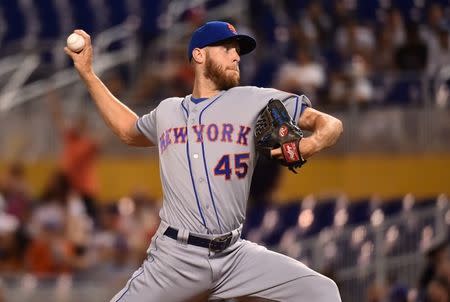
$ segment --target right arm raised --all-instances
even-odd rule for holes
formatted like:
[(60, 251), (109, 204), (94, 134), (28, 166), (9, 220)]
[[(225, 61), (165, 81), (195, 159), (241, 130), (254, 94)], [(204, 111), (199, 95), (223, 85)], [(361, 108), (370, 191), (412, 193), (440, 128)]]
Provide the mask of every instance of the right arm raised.
[(85, 84), (101, 115), (105, 122), (120, 139), (126, 144), (136, 146), (153, 146), (153, 143), (137, 129), (136, 124), (138, 117), (135, 113), (117, 99), (96, 75), (92, 67), (93, 53), (90, 36), (85, 32), (81, 30), (75, 30), (75, 33), (80, 34), (85, 40), (85, 47), (81, 52), (76, 53), (65, 47), (66, 54), (70, 56), (74, 62), (74, 65)]

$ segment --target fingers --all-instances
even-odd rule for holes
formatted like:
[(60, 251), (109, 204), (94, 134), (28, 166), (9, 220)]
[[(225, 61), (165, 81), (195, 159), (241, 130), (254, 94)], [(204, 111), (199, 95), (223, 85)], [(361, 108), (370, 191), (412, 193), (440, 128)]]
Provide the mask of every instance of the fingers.
[(89, 35), (83, 30), (78, 29), (73, 32), (81, 36), (82, 36), (85, 42), (84, 48), (80, 52), (75, 52), (70, 49), (66, 46), (63, 51), (73, 60), (74, 66), (78, 72), (82, 77), (87, 75), (93, 72), (92, 64), (93, 62), (93, 49), (91, 43), (91, 39)]
[(74, 60), (76, 58), (82, 53), (86, 52), (86, 50), (90, 50), (92, 46), (91, 43), (91, 39), (90, 35), (85, 32), (86, 31), (79, 29), (77, 29), (73, 31), (73, 32), (82, 36), (85, 42), (85, 45), (82, 51), (78, 52), (79, 53), (74, 52), (67, 47), (64, 47), (64, 50), (66, 54)]
[(64, 47), (64, 52), (70, 57), (72, 58), (70, 59), (74, 59), (74, 56), (76, 53), (72, 51), (67, 47)]
[(271, 150), (271, 157), (274, 158), (278, 158), (282, 157), (282, 152), (281, 148), (278, 148)]
[(74, 30), (74, 32), (82, 36), (84, 39), (86, 43), (86, 46), (90, 46), (91, 42), (91, 38), (89, 34), (88, 34), (83, 30), (79, 29), (75, 29), (77, 30)]
[(90, 35), (85, 32), (86, 31), (79, 29), (74, 30), (74, 32), (78, 34), (79, 34), (88, 39), (90, 39)]

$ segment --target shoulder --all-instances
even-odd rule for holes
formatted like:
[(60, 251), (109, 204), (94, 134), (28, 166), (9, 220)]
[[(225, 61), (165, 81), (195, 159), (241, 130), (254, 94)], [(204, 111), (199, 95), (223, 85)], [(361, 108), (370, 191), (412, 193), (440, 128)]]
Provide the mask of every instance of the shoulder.
[(163, 100), (159, 103), (157, 107), (172, 106), (176, 106), (180, 105), (184, 98), (178, 97), (171, 97)]
[(265, 97), (269, 97), (271, 95), (275, 95), (278, 90), (271, 88), (265, 88), (254, 86), (240, 86), (229, 89), (226, 94), (232, 97), (239, 96), (243, 97), (248, 98), (254, 97), (260, 99)]
[(311, 103), (307, 96), (303, 95), (297, 95), (297, 94), (273, 88), (260, 87), (254, 86), (239, 86), (233, 88), (228, 91), (231, 95), (239, 94), (249, 96), (254, 96), (262, 100), (268, 101), (272, 98), (276, 98), (284, 101), (290, 99), (297, 99), (309, 106), (311, 106)]
[(164, 99), (152, 110), (158, 111), (165, 110), (172, 110), (177, 107), (181, 106), (181, 104), (184, 99), (185, 98), (177, 97), (172, 97)]
[(274, 90), (276, 89), (269, 88), (265, 88), (254, 86), (236, 86), (238, 87), (234, 87), (228, 90), (228, 93), (254, 93), (256, 94), (261, 93), (267, 90)]

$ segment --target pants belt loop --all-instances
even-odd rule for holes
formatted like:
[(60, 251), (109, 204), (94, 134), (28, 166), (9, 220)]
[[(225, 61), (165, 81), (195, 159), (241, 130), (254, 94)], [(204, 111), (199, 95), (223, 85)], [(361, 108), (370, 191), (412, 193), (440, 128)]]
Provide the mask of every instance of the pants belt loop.
[(163, 236), (165, 232), (169, 226), (169, 224), (162, 220), (161, 219), (157, 232), (159, 235)]
[(231, 245), (233, 244), (239, 240), (241, 234), (242, 226), (237, 229), (236, 229), (231, 232), (232, 234), (232, 238), (230, 246)]
[(178, 229), (177, 240), (178, 242), (183, 245), (187, 245), (188, 243), (189, 231), (188, 231), (184, 229), (180, 229), (179, 231)]

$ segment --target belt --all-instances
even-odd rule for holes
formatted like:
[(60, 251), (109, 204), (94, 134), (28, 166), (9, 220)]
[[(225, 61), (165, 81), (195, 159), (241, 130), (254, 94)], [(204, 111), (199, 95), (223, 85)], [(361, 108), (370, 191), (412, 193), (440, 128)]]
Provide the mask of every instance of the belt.
[[(206, 248), (213, 252), (220, 252), (224, 250), (230, 246), (233, 236), (231, 232), (228, 234), (211, 239), (204, 238), (192, 235), (189, 235), (188, 238), (187, 243), (193, 245)], [(168, 227), (164, 233), (164, 235), (176, 240), (178, 239), (178, 230), (171, 227)]]

